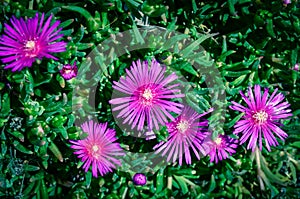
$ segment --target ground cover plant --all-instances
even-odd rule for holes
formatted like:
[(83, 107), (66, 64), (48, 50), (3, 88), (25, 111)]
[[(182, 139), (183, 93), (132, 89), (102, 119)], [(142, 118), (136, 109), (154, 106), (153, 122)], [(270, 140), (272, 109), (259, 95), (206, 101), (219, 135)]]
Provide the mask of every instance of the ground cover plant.
[(39, 0), (21, 1), (1, 0), (0, 5), (0, 76), (0, 198), (213, 198), (300, 198), (299, 160), (300, 136), (300, 97), (299, 68), (300, 2), (296, 0), (253, 1), (249, 0), (207, 1), (156, 0), (152, 1), (132, 0)]

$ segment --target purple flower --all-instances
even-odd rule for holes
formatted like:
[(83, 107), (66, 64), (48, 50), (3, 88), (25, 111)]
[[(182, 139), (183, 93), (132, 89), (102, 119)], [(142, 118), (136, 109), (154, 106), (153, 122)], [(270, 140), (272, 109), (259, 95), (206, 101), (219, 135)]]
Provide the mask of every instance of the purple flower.
[(4, 33), (0, 40), (0, 56), (3, 63), (8, 63), (5, 69), (11, 68), (13, 72), (22, 70), (25, 67), (31, 67), (33, 62), (44, 57), (56, 60), (58, 59), (50, 54), (55, 53), (62, 52), (66, 50), (66, 43), (62, 41), (55, 41), (63, 37), (63, 34), (60, 34), (61, 28), (58, 28), (60, 22), (56, 21), (52, 24), (50, 24), (51, 20), (53, 16), (52, 15), (48, 18), (44, 24), (44, 13), (39, 20), (38, 12), (35, 17), (25, 20), (23, 18), (17, 19), (13, 16), (10, 20), (11, 24), (12, 25), (4, 24), (5, 28)]
[(71, 148), (77, 151), (73, 153), (78, 155), (78, 158), (81, 158), (82, 162), (84, 162), (83, 168), (86, 173), (92, 164), (92, 173), (94, 177), (98, 177), (98, 170), (101, 176), (109, 172), (112, 172), (112, 168), (114, 169), (117, 167), (114, 165), (121, 165), (121, 161), (115, 158), (114, 156), (120, 156), (124, 155), (123, 151), (119, 144), (120, 143), (114, 143), (117, 139), (115, 136), (115, 130), (107, 128), (107, 123), (102, 124), (98, 124), (91, 120), (91, 121), (83, 123), (82, 130), (88, 134), (87, 138), (81, 140), (73, 141), (69, 141), (72, 143)]
[(74, 62), (73, 66), (72, 66), (68, 64), (63, 66), (63, 67), (60, 71), (61, 76), (66, 80), (69, 80), (77, 76), (78, 70), (77, 65), (76, 67), (76, 62)]
[(167, 121), (167, 117), (171, 119), (175, 118), (169, 113), (172, 112), (179, 114), (183, 105), (172, 100), (176, 98), (184, 97), (184, 94), (177, 94), (181, 90), (177, 88), (180, 84), (171, 84), (174, 80), (178, 79), (177, 75), (173, 73), (165, 78), (166, 68), (161, 66), (157, 61), (153, 60), (150, 64), (150, 69), (147, 61), (141, 62), (139, 59), (137, 62), (133, 62), (130, 70), (126, 70), (126, 78), (120, 78), (119, 82), (114, 82), (113, 88), (124, 94), (123, 97), (113, 99), (109, 101), (110, 104), (117, 105), (111, 110), (116, 111), (121, 110), (117, 117), (121, 117), (124, 118), (123, 124), (128, 123), (133, 130), (137, 126), (137, 130), (142, 130), (145, 122), (148, 124), (148, 130), (152, 130), (154, 125), (157, 130), (159, 129), (159, 124), (164, 125)]
[[(237, 146), (238, 140), (229, 137), (229, 136), (220, 134), (213, 140), (212, 140), (205, 142), (206, 149), (208, 154), (210, 157), (210, 162), (213, 162), (218, 163), (219, 159), (221, 162), (223, 159), (227, 159), (228, 157), (236, 152), (235, 149)], [(229, 152), (229, 156), (228, 154)]]
[(198, 151), (205, 155), (205, 150), (202, 146), (202, 142), (208, 133), (207, 130), (208, 122), (209, 121), (201, 117), (212, 111), (212, 108), (207, 112), (202, 113), (204, 114), (199, 114), (195, 111), (189, 107), (183, 109), (183, 113), (171, 122), (166, 124), (167, 129), (170, 134), (166, 142), (163, 141), (158, 144), (154, 146), (155, 153), (159, 153), (162, 152), (162, 156), (165, 156), (168, 151), (167, 161), (170, 161), (173, 156), (172, 162), (175, 162), (179, 157), (179, 165), (182, 165), (182, 159), (184, 153), (185, 155), (185, 161), (187, 164), (191, 164), (191, 158), (190, 147), (198, 159), (199, 161), (200, 157)]
[(249, 87), (248, 92), (248, 96), (246, 97), (243, 92), (240, 92), (241, 96), (248, 106), (249, 107), (245, 107), (235, 102), (232, 102), (233, 105), (229, 108), (245, 113), (244, 114), (243, 118), (236, 123), (234, 127), (235, 129), (234, 134), (243, 133), (242, 137), (240, 139), (242, 145), (247, 139), (250, 139), (248, 144), (247, 149), (252, 149), (253, 152), (257, 144), (257, 140), (259, 139), (259, 147), (262, 151), (262, 136), (264, 137), (265, 143), (268, 150), (271, 151), (270, 146), (277, 146), (278, 143), (274, 135), (275, 133), (283, 141), (288, 135), (282, 130), (278, 126), (282, 125), (278, 120), (287, 118), (292, 116), (290, 109), (286, 109), (291, 105), (287, 102), (283, 102), (284, 98), (283, 94), (277, 92), (278, 89), (275, 90), (268, 99), (269, 91), (265, 87), (263, 95), (261, 92), (261, 87), (258, 85), (254, 85), (254, 96), (251, 87)]
[(292, 70), (299, 71), (299, 63), (296, 63), (293, 68), (294, 69)]
[(286, 7), (286, 5), (291, 4), (291, 0), (283, 0), (283, 3)]
[(145, 185), (147, 182), (146, 176), (142, 173), (136, 173), (133, 177), (133, 181), (135, 185)]

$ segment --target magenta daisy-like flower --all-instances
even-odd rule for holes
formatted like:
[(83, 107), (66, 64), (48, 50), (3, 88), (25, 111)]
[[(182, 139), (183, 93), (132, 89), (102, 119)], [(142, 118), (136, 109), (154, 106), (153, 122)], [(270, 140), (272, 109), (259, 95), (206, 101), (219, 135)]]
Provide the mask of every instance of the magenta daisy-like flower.
[(264, 137), (265, 143), (268, 150), (271, 151), (270, 146), (277, 146), (278, 144), (274, 134), (278, 136), (283, 141), (288, 135), (278, 127), (282, 124), (278, 121), (281, 119), (285, 119), (292, 116), (290, 109), (286, 109), (291, 105), (287, 102), (283, 102), (284, 98), (284, 94), (278, 93), (276, 88), (269, 98), (269, 92), (267, 88), (265, 88), (263, 94), (261, 92), (261, 87), (258, 85), (254, 85), (254, 96), (251, 87), (249, 87), (248, 92), (248, 97), (246, 97), (244, 93), (240, 92), (241, 96), (248, 106), (249, 107), (245, 107), (235, 102), (232, 102), (233, 105), (229, 108), (245, 113), (242, 119), (237, 122), (234, 127), (234, 134), (242, 133), (243, 134), (240, 140), (241, 144), (249, 139), (247, 149), (252, 149), (253, 152), (259, 140), (259, 149), (262, 150), (262, 136)]
[(228, 157), (236, 152), (235, 149), (238, 145), (238, 140), (229, 137), (229, 136), (220, 134), (213, 140), (212, 140), (205, 142), (206, 149), (208, 154), (210, 158), (210, 162), (213, 162), (218, 163), (218, 162), (228, 158)]
[(161, 66), (156, 60), (152, 60), (149, 67), (148, 61), (141, 62), (139, 59), (137, 62), (133, 62), (130, 70), (126, 70), (126, 78), (120, 78), (119, 82), (114, 82), (113, 88), (124, 94), (124, 96), (110, 100), (109, 103), (116, 106), (111, 110), (116, 111), (121, 110), (117, 117), (118, 118), (120, 117), (124, 119), (123, 124), (128, 123), (133, 129), (137, 126), (137, 130), (142, 130), (146, 121), (149, 130), (152, 130), (154, 126), (158, 131), (159, 127), (159, 124), (164, 125), (168, 121), (167, 118), (174, 119), (174, 117), (169, 113), (172, 112), (179, 114), (183, 105), (174, 101), (174, 99), (184, 97), (184, 94), (180, 94), (180, 89), (177, 88), (180, 84), (171, 84), (174, 80), (178, 79), (177, 75), (173, 73), (166, 77), (165, 76), (166, 68)]
[(77, 76), (78, 70), (77, 65), (76, 67), (76, 62), (74, 62), (73, 66), (72, 66), (68, 64), (63, 66), (63, 67), (60, 71), (61, 76), (66, 80), (69, 80)]
[(77, 151), (73, 153), (78, 155), (78, 158), (81, 158), (82, 162), (84, 162), (83, 168), (86, 173), (92, 164), (92, 173), (94, 177), (98, 177), (98, 170), (101, 176), (102, 176), (116, 168), (116, 165), (121, 165), (121, 161), (114, 156), (123, 156), (124, 154), (123, 150), (118, 143), (114, 143), (117, 139), (115, 135), (115, 130), (107, 128), (107, 123), (101, 124), (95, 123), (91, 119), (91, 121), (83, 123), (82, 130), (88, 134), (86, 138), (82, 140), (70, 141), (72, 143), (71, 148)]
[(52, 25), (51, 22), (53, 16), (51, 15), (44, 24), (44, 14), (39, 18), (38, 12), (35, 17), (25, 20), (22, 18), (18, 19), (14, 17), (10, 18), (11, 25), (4, 23), (5, 28), (4, 33), (0, 39), (0, 56), (3, 63), (9, 63), (5, 67), (5, 69), (11, 68), (13, 72), (22, 70), (25, 67), (31, 67), (33, 62), (44, 57), (56, 60), (58, 59), (50, 54), (55, 53), (62, 52), (66, 50), (66, 43), (62, 41), (56, 41), (64, 36), (60, 32), (62, 28), (58, 28), (60, 21), (55, 21)]
[(156, 154), (162, 152), (161, 156), (165, 156), (168, 152), (167, 160), (169, 163), (172, 157), (173, 157), (172, 163), (179, 159), (179, 165), (182, 165), (183, 153), (185, 156), (185, 161), (187, 164), (191, 164), (191, 155), (190, 148), (191, 148), (199, 161), (200, 157), (199, 150), (203, 154), (205, 154), (205, 150), (202, 145), (204, 139), (208, 133), (207, 129), (208, 125), (208, 120), (201, 118), (213, 110), (211, 109), (207, 112), (200, 114), (195, 111), (189, 107), (185, 107), (182, 112), (183, 113), (171, 122), (166, 124), (169, 135), (166, 142), (163, 141), (154, 146), (153, 150), (154, 149)]

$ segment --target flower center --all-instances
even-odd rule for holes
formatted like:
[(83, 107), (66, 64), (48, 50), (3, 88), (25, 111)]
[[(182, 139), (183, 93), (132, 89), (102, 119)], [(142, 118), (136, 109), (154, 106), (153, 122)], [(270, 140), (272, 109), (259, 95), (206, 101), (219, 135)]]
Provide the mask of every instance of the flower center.
[(91, 147), (91, 154), (94, 158), (98, 159), (99, 157), (100, 148), (95, 144)]
[(147, 100), (152, 100), (153, 99), (153, 95), (151, 91), (151, 89), (147, 88), (149, 89), (145, 89), (142, 95), (142, 97), (146, 99)]
[(66, 69), (64, 71), (65, 74), (69, 74), (74, 70), (70, 68)]
[(25, 47), (25, 48), (29, 50), (33, 50), (35, 47), (35, 42), (31, 40), (30, 40), (26, 42)]
[(155, 94), (154, 90), (148, 87), (149, 88), (142, 89), (140, 92), (139, 97), (140, 103), (144, 105), (145, 106), (151, 106), (153, 103), (154, 98), (155, 100)]
[(28, 57), (32, 58), (37, 56), (39, 51), (39, 47), (36, 42), (37, 41), (30, 40), (28, 41), (26, 41), (24, 45), (25, 56)]
[(267, 121), (268, 117), (268, 115), (265, 111), (261, 110), (262, 111), (257, 112), (252, 116), (256, 123), (260, 124), (259, 125), (263, 124)]
[(218, 145), (220, 145), (222, 141), (222, 138), (219, 137), (215, 139), (215, 143)]
[(181, 133), (185, 133), (185, 131), (189, 128), (189, 124), (188, 121), (184, 120), (181, 120), (176, 126), (177, 130)]

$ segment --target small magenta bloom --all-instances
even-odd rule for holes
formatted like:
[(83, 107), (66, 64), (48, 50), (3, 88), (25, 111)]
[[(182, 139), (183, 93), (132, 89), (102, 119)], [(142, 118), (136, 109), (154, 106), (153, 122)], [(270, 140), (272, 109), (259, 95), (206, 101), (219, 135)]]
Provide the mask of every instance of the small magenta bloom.
[(283, 3), (286, 7), (286, 5), (291, 4), (291, 0), (283, 0)]
[(136, 173), (133, 177), (133, 181), (135, 185), (145, 185), (147, 182), (146, 176), (142, 173)]
[(76, 67), (76, 62), (74, 62), (73, 66), (72, 66), (68, 64), (63, 66), (63, 67), (60, 71), (61, 76), (66, 80), (69, 80), (77, 76), (78, 70), (77, 65)]
[(218, 163), (218, 162), (228, 158), (230, 154), (230, 156), (236, 152), (235, 149), (237, 146), (238, 140), (229, 137), (229, 136), (220, 134), (213, 140), (208, 141), (204, 144), (206, 145), (207, 152), (210, 158), (210, 162), (213, 162)]
[(115, 136), (115, 130), (107, 128), (107, 123), (102, 124), (98, 124), (91, 120), (91, 121), (83, 123), (82, 130), (88, 134), (87, 138), (82, 140), (70, 141), (72, 143), (71, 148), (77, 151), (73, 153), (78, 155), (78, 158), (81, 158), (82, 162), (84, 162), (83, 168), (86, 173), (92, 164), (92, 173), (94, 177), (98, 178), (98, 170), (101, 176), (109, 172), (112, 172), (112, 168), (114, 169), (117, 167), (114, 165), (121, 165), (121, 161), (113, 156), (121, 156), (125, 154), (122, 149), (118, 143), (114, 143), (117, 139)]
[(126, 70), (126, 78), (120, 78), (119, 82), (114, 82), (113, 88), (124, 94), (122, 97), (113, 99), (109, 101), (110, 104), (117, 105), (111, 110), (116, 111), (121, 110), (117, 117), (121, 117), (124, 119), (123, 124), (128, 123), (133, 130), (137, 126), (137, 130), (142, 130), (145, 122), (146, 122), (150, 131), (153, 129), (153, 125), (158, 131), (159, 127), (159, 124), (164, 125), (167, 121), (166, 115), (171, 120), (175, 118), (169, 113), (172, 112), (179, 114), (183, 105), (173, 100), (177, 98), (184, 97), (184, 94), (179, 94), (180, 89), (176, 88), (180, 84), (171, 84), (174, 80), (178, 79), (177, 75), (173, 73), (166, 77), (165, 76), (166, 68), (161, 66), (156, 60), (152, 60), (149, 67), (148, 61), (141, 62), (139, 59), (137, 62), (133, 62), (130, 70)]
[(299, 71), (299, 63), (296, 63), (293, 68), (294, 69), (292, 70)]
[(55, 21), (52, 25), (51, 22), (53, 16), (51, 15), (44, 24), (44, 13), (39, 20), (38, 12), (35, 17), (25, 20), (23, 18), (19, 19), (13, 17), (10, 19), (11, 25), (4, 23), (5, 28), (4, 33), (5, 33), (0, 39), (0, 56), (3, 63), (8, 63), (5, 69), (11, 68), (13, 72), (22, 70), (25, 67), (31, 67), (33, 62), (44, 57), (56, 60), (58, 59), (50, 54), (55, 53), (62, 52), (66, 50), (66, 43), (62, 41), (56, 41), (64, 36), (60, 34), (61, 28), (58, 28), (60, 21)]
[(182, 159), (184, 153), (185, 155), (185, 161), (187, 164), (191, 164), (191, 158), (190, 147), (198, 159), (199, 161), (200, 157), (198, 151), (205, 155), (205, 150), (202, 145), (204, 139), (208, 133), (207, 129), (208, 125), (208, 120), (201, 117), (212, 111), (212, 109), (205, 113), (199, 114), (190, 107), (184, 107), (182, 114), (175, 119), (171, 122), (166, 124), (168, 132), (170, 133), (168, 138), (166, 142), (163, 141), (158, 144), (154, 146), (155, 153), (159, 153), (163, 150), (162, 155), (163, 157), (168, 151), (167, 161), (169, 162), (173, 156), (172, 162), (175, 162), (179, 157), (179, 165), (182, 165)]
[(249, 107), (245, 107), (235, 102), (232, 102), (233, 105), (229, 108), (245, 113), (242, 119), (237, 122), (234, 127), (235, 129), (234, 134), (243, 133), (242, 137), (240, 138), (241, 144), (250, 139), (248, 144), (247, 149), (252, 149), (253, 152), (259, 139), (259, 147), (262, 151), (262, 136), (264, 137), (265, 143), (268, 150), (271, 151), (270, 146), (277, 146), (278, 144), (274, 134), (278, 136), (283, 141), (288, 135), (282, 130), (278, 126), (283, 125), (278, 121), (281, 119), (286, 119), (292, 115), (290, 109), (286, 109), (291, 105), (287, 102), (283, 102), (284, 98), (283, 94), (277, 92), (278, 89), (275, 90), (268, 99), (269, 92), (267, 88), (264, 89), (264, 93), (261, 95), (261, 87), (258, 85), (254, 85), (254, 96), (251, 87), (249, 87), (248, 92), (248, 97), (245, 96), (243, 92), (240, 92), (241, 96), (248, 106)]

